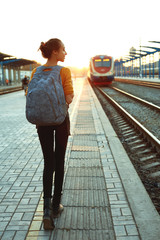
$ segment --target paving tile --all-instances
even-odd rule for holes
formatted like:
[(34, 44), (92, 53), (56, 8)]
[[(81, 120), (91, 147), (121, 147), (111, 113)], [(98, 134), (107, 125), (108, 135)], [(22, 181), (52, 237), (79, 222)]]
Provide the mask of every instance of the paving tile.
[(80, 178), (72, 177), (66, 177), (66, 181), (64, 185), (64, 188), (69, 189), (87, 189), (85, 190), (98, 189), (96, 190), (101, 189), (106, 189), (105, 184), (104, 178), (102, 177), (78, 177)]
[(69, 166), (72, 167), (78, 167), (76, 168), (83, 167), (92, 167), (90, 168), (95, 167), (101, 167), (101, 163), (100, 163), (99, 159), (90, 159), (84, 158), (86, 159), (76, 158), (77, 159), (73, 158), (75, 159), (70, 158), (69, 161)]
[(34, 212), (29, 213), (27, 212), (28, 213), (24, 213), (22, 219), (22, 221), (28, 221), (26, 220), (31, 221), (34, 215)]
[(75, 177), (75, 176), (78, 177), (103, 177), (103, 173), (101, 168), (99, 167), (91, 167), (93, 168), (86, 167), (88, 168), (83, 167), (77, 168), (79, 167), (69, 167), (67, 171), (67, 174), (65, 175)]
[(1, 239), (2, 240), (10, 240), (14, 239), (14, 238), (16, 231), (5, 231)]
[(116, 236), (126, 236), (126, 231), (124, 226), (116, 226), (114, 227)]
[(0, 222), (9, 222), (11, 218), (11, 217), (4, 216), (4, 218), (0, 213)]
[(13, 225), (8, 225), (6, 229), (6, 231), (27, 231), (29, 227), (29, 225), (15, 225), (17, 226)]
[(74, 135), (74, 140), (83, 141), (84, 144), (84, 141), (97, 141), (97, 137), (96, 134), (84, 134), (80, 135)]
[(16, 221), (17, 219), (17, 221), (22, 219), (24, 213), (17, 213), (15, 212), (12, 217), (12, 220), (10, 221)]
[(109, 239), (109, 234), (107, 230), (95, 230), (97, 231), (89, 230), (73, 230), (68, 229), (66, 230), (58, 230), (53, 236), (52, 234), (52, 239), (70, 240), (89, 240), (87, 239), (98, 240), (96, 239), (100, 240)]
[(109, 197), (110, 202), (112, 203), (112, 201), (118, 201), (118, 198), (116, 194), (110, 194)]
[(116, 240), (140, 240), (142, 239), (138, 236), (117, 236)]
[(42, 223), (42, 221), (32, 221), (32, 223), (30, 227), (30, 231), (32, 231), (35, 230), (33, 231), (40, 230)]
[(62, 202), (64, 206), (77, 206), (98, 207), (102, 206), (103, 207), (108, 206), (108, 202), (107, 195), (105, 190), (79, 190), (81, 189), (75, 190), (68, 190), (68, 189), (63, 191)]
[(71, 158), (83, 158), (81, 159), (85, 158), (89, 158), (94, 159), (92, 158), (99, 159), (100, 155), (99, 156), (99, 152), (95, 152), (85, 151), (72, 151), (71, 154)]
[(19, 240), (26, 239), (27, 231), (16, 231), (16, 233), (14, 237), (14, 240)]
[(137, 229), (135, 225), (127, 225), (125, 226), (127, 234), (130, 235), (135, 236), (133, 235), (138, 235), (138, 233)]
[(122, 214), (123, 215), (131, 215), (131, 211), (129, 207), (125, 208), (121, 208)]
[(108, 222), (107, 219), (108, 216), (107, 209), (102, 207), (97, 208), (97, 207), (91, 208), (93, 207), (66, 207), (64, 212), (61, 215), (61, 217), (58, 222), (58, 225), (56, 225), (57, 228), (70, 229), (86, 229), (90, 230), (97, 229), (107, 229), (108, 227), (106, 223)]
[(112, 215), (113, 217), (116, 216), (121, 216), (122, 215), (121, 210), (120, 208), (111, 208)]
[(10, 221), (8, 226), (29, 226), (30, 225), (30, 221), (14, 220), (12, 220)]
[(117, 216), (113, 218), (113, 222), (114, 226), (119, 225), (134, 225), (135, 224), (134, 221), (133, 217), (131, 215), (129, 216)]
[(49, 239), (50, 235), (51, 237), (51, 232), (53, 231), (45, 231), (41, 230), (43, 231), (39, 230), (41, 231), (29, 231), (28, 235), (26, 236), (29, 237), (38, 237), (39, 240), (39, 237), (45, 237), (45, 238)]
[(8, 225), (8, 221), (3, 221), (2, 223), (1, 221), (0, 227), (0, 231), (4, 231), (7, 225)]
[(2, 206), (1, 204), (0, 209), (0, 213), (6, 212), (5, 211), (7, 207), (8, 206)]

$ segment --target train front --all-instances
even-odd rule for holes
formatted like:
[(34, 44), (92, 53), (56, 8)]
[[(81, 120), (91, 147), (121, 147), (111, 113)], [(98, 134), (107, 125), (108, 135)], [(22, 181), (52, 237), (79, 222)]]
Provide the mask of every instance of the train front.
[(95, 83), (96, 84), (111, 84), (114, 79), (114, 61), (112, 57), (105, 55), (98, 55), (96, 56), (91, 58), (90, 65), (90, 78), (91, 82)]

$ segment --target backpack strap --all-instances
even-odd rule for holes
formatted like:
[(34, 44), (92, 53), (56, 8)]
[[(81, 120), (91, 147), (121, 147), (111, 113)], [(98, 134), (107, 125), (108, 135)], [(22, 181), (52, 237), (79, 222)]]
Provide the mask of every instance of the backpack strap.
[(48, 66), (50, 67), (46, 66), (41, 66), (37, 67), (36, 72), (39, 73), (43, 71), (49, 69), (53, 69), (51, 70), (55, 71), (53, 70), (61, 72), (59, 71), (64, 67), (62, 66), (57, 65), (55, 66)]

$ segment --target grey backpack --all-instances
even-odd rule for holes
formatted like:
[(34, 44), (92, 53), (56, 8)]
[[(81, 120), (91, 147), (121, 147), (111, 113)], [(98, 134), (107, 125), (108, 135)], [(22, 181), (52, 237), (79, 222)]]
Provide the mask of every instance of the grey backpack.
[[(51, 67), (40, 66), (36, 70), (31, 81), (28, 86), (28, 92), (26, 98), (26, 117), (29, 122), (36, 125), (41, 126), (58, 125), (62, 123), (64, 121), (67, 114), (67, 105), (65, 99), (62, 83), (60, 74), (61, 66), (57, 66)], [(49, 71), (46, 70), (49, 68)]]

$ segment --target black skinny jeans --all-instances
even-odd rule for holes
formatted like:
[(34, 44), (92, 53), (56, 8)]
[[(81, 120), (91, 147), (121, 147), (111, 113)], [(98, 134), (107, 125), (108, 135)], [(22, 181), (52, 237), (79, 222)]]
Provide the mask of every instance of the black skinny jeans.
[[(61, 195), (63, 182), (64, 174), (64, 161), (67, 143), (69, 134), (70, 134), (70, 127), (69, 116), (67, 113), (67, 116), (65, 120), (61, 125), (55, 126), (38, 126), (37, 129), (38, 134), (43, 154), (44, 160), (43, 181), (43, 186), (44, 198), (51, 198), (52, 196), (52, 192), (53, 174), (55, 170), (54, 188), (53, 203), (53, 205), (58, 206), (59, 206)], [(54, 132), (55, 134), (55, 139), (54, 136)]]

